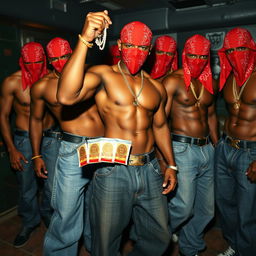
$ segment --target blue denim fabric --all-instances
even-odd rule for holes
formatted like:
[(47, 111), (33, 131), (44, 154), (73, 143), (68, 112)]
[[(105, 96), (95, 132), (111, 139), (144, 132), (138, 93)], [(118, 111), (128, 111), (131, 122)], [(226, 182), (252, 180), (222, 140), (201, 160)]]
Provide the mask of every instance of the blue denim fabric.
[(166, 196), (162, 195), (162, 186), (163, 178), (156, 158), (143, 166), (127, 166), (115, 164), (107, 164), (98, 169), (95, 174), (92, 183), (92, 193), (90, 205), (90, 216), (92, 235), (92, 256), (116, 256), (118, 253), (122, 232), (128, 224), (132, 216), (136, 235), (135, 247), (129, 256), (155, 256), (162, 255), (166, 249), (170, 241), (170, 234), (168, 224), (168, 213)]
[(54, 210), (49, 228), (45, 236), (44, 245), (44, 256), (76, 256), (78, 249), (78, 242), (81, 237), (84, 227), (85, 192), (86, 186), (89, 183), (91, 175), (91, 169), (94, 169), (93, 165), (89, 165), (83, 168), (79, 167), (79, 163), (77, 153), (77, 148), (86, 141), (87, 137), (83, 137), (83, 142), (79, 143), (80, 144), (64, 141), (62, 141), (59, 149), (59, 154), (56, 162), (55, 173), (53, 184), (52, 199), (51, 203)]
[(18, 212), (22, 219), (23, 227), (34, 227), (39, 224), (41, 219), (40, 214), (37, 195), (38, 191), (37, 177), (33, 169), (33, 164), (31, 160), (32, 154), (32, 150), (29, 138), (28, 132), (23, 136), (18, 135), (14, 134), (14, 143), (17, 150), (21, 152), (28, 161), (28, 163), (22, 162), (24, 170), (22, 171), (16, 171), (17, 178), (19, 189)]
[(250, 182), (245, 174), (246, 170), (251, 162), (256, 159), (256, 148), (250, 149), (237, 149), (230, 146), (222, 139), (218, 143), (216, 150), (216, 175), (215, 179), (216, 183), (216, 201), (220, 214), (220, 218), (223, 234), (237, 254), (241, 256), (252, 256), (256, 255), (256, 184)]
[(48, 178), (44, 180), (44, 187), (42, 195), (41, 210), (40, 208), (41, 214), (49, 223), (53, 212), (53, 210), (51, 206), (51, 200), (53, 181), (55, 170), (55, 165), (58, 154), (60, 144), (60, 140), (56, 138), (48, 137), (44, 136), (42, 142), (41, 149), (41, 153), (46, 166), (46, 168), (48, 172)]
[(181, 253), (188, 256), (197, 254), (197, 253), (205, 248), (205, 243), (203, 239), (203, 233), (206, 226), (214, 216), (214, 149), (211, 143), (204, 146), (200, 146), (179, 142), (173, 141), (173, 149), (176, 163), (178, 167), (178, 174), (177, 172), (178, 183), (173, 195), (172, 194), (169, 203), (169, 208), (170, 220), (172, 232), (179, 232), (179, 246)]

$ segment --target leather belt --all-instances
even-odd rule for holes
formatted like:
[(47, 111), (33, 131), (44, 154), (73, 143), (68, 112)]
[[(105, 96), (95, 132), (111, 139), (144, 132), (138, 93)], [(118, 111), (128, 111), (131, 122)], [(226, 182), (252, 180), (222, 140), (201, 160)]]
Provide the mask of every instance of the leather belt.
[(243, 149), (250, 148), (256, 148), (256, 141), (252, 141), (242, 140), (235, 138), (229, 136), (224, 133), (222, 136), (222, 137), (226, 143), (227, 143), (234, 148), (238, 149), (243, 148)]
[(179, 142), (193, 144), (199, 146), (203, 146), (210, 143), (210, 141), (209, 137), (205, 138), (197, 138), (185, 136), (174, 134), (172, 134), (172, 139), (173, 141), (177, 141)]
[(43, 136), (48, 137), (59, 139), (63, 138), (62, 137), (62, 133), (59, 131), (53, 131), (47, 130), (43, 132)]
[(128, 165), (135, 166), (142, 166), (148, 163), (153, 160), (156, 156), (155, 155), (155, 151), (152, 151), (152, 152), (144, 154), (132, 155), (132, 154), (129, 156)]
[(29, 136), (29, 132), (24, 130), (14, 130), (14, 134), (18, 136), (22, 136), (27, 137)]
[(88, 139), (90, 139), (90, 137), (82, 136), (75, 135), (63, 132), (61, 136), (61, 138), (62, 140), (74, 143), (78, 143), (77, 144), (82, 142)]

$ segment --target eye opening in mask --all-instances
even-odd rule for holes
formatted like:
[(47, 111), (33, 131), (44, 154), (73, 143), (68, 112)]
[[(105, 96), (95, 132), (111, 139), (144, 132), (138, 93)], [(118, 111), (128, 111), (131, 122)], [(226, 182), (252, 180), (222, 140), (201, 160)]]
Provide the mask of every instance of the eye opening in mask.
[(130, 43), (121, 43), (121, 45), (122, 45), (124, 49), (128, 49), (137, 48), (141, 50), (146, 51), (150, 50), (150, 45), (134, 45)]
[(250, 49), (246, 47), (233, 47), (235, 48), (230, 48), (226, 50), (225, 49), (226, 54), (230, 54), (235, 51), (245, 51)]
[(26, 65), (33, 64), (40, 64), (44, 62), (42, 59), (41, 61), (31, 62), (26, 62), (24, 61), (25, 66)]
[(59, 57), (50, 57), (48, 58), (49, 62), (50, 63), (60, 60), (66, 59), (70, 58), (71, 54), (71, 53), (67, 54), (66, 54)]
[(207, 60), (208, 59), (208, 55), (204, 55), (190, 54), (186, 54), (187, 57), (191, 59), (202, 59)]
[(160, 55), (164, 55), (165, 54), (168, 56), (174, 56), (174, 53), (172, 52), (160, 51), (162, 50), (156, 50), (156, 54)]

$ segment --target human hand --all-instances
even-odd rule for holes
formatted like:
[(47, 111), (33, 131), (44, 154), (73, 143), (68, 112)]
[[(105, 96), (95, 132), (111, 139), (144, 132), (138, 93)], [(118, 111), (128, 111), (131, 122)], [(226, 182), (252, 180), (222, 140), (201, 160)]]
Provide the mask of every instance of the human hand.
[(10, 161), (11, 165), (12, 168), (18, 171), (23, 171), (24, 169), (21, 161), (24, 161), (24, 163), (28, 163), (27, 159), (25, 158), (23, 154), (16, 149), (14, 150), (9, 152)]
[(110, 27), (108, 26), (112, 24), (112, 22), (109, 16), (108, 15), (108, 11), (106, 10), (102, 12), (89, 12), (86, 17), (85, 23), (81, 34), (82, 38), (88, 42), (91, 42), (100, 35), (101, 35), (104, 29)]
[(251, 182), (256, 182), (256, 160), (252, 162), (249, 166), (246, 171), (246, 174), (248, 178)]
[(45, 178), (49, 177), (47, 175), (48, 172), (46, 168), (45, 163), (42, 158), (37, 158), (33, 160), (34, 167), (34, 171), (35, 171), (37, 176), (40, 178)]
[(163, 187), (164, 189), (162, 193), (163, 194), (167, 194), (175, 189), (177, 183), (177, 179), (176, 170), (170, 169), (172, 168), (167, 168), (165, 172), (164, 179)]

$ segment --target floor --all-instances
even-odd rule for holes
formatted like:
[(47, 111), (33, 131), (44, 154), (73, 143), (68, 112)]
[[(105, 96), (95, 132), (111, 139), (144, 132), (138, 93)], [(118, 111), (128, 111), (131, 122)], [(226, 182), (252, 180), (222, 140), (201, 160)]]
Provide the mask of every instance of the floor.
[[(15, 210), (5, 216), (0, 216), (0, 256), (42, 256), (43, 240), (44, 235), (46, 231), (44, 224), (41, 224), (32, 234), (30, 239), (24, 247), (17, 249), (12, 246), (13, 241), (20, 228), (21, 223), (19, 218)], [(221, 232), (219, 228), (213, 226), (206, 232), (205, 239), (207, 246), (206, 250), (199, 255), (202, 256), (216, 256), (220, 252), (226, 249), (228, 244), (223, 240)], [(166, 252), (164, 256), (178, 256), (178, 245), (171, 245), (167, 252)], [(126, 240), (122, 249), (123, 256), (127, 254), (132, 248), (132, 243)], [(79, 252), (79, 256), (89, 256), (89, 255), (82, 246)]]

